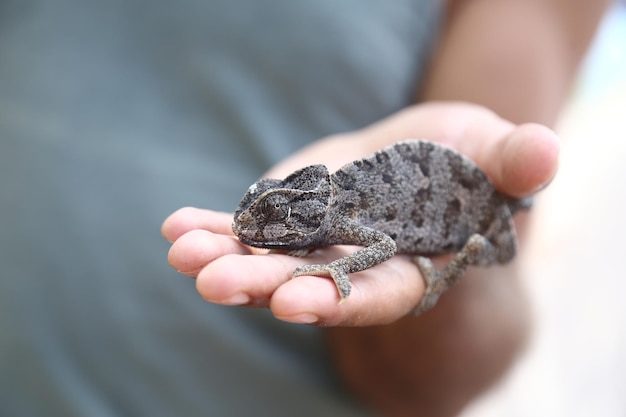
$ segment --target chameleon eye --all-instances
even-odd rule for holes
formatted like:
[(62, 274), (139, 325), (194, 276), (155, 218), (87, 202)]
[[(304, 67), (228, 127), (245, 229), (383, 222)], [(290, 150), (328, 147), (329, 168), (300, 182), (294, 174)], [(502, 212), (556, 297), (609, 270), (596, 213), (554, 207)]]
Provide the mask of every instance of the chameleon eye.
[(288, 204), (288, 200), (285, 196), (278, 194), (273, 194), (266, 197), (263, 201), (260, 207), (262, 212), (266, 219), (273, 221), (281, 221), (289, 217), (291, 210), (290, 206)]

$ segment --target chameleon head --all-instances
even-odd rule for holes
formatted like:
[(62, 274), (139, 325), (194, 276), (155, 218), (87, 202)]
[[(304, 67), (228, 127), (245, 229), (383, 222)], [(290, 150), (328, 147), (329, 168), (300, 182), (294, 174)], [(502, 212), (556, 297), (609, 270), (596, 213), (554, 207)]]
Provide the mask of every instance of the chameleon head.
[(327, 216), (330, 197), (330, 188), (328, 170), (322, 165), (314, 165), (295, 172), (284, 180), (264, 179), (252, 185), (244, 196), (234, 215), (233, 231), (242, 243), (257, 247), (290, 250), (301, 249), (314, 246), (323, 236), (327, 228)]

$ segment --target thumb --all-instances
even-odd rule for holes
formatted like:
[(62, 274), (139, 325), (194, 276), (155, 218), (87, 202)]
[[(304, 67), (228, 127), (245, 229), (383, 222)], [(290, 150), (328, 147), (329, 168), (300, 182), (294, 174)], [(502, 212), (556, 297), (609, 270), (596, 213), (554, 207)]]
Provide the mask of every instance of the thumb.
[(481, 106), (468, 103), (448, 102), (432, 102), (411, 107), (377, 123), (361, 131), (373, 148), (383, 147), (395, 141), (413, 138), (430, 140), (444, 144), (462, 153), (474, 161), (487, 175), (492, 181), (497, 189), (506, 194), (519, 197), (531, 194), (544, 187), (552, 178), (557, 170), (560, 145), (558, 136), (548, 127), (532, 123), (516, 125), (500, 117), (493, 112)]

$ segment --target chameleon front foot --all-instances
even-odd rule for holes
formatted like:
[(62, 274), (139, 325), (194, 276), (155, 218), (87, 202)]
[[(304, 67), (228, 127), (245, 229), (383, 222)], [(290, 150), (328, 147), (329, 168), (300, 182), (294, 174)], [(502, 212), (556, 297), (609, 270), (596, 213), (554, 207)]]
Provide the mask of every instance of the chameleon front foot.
[(294, 270), (293, 275), (294, 277), (307, 275), (322, 276), (329, 276), (333, 279), (341, 299), (340, 304), (345, 301), (345, 300), (350, 294), (352, 286), (350, 281), (346, 272), (340, 268), (335, 267), (331, 264), (321, 264), (319, 265), (306, 265), (298, 267)]
[(441, 295), (461, 278), (468, 266), (476, 264), (484, 250), (491, 245), (484, 236), (477, 234), (473, 234), (469, 239), (466, 244), (442, 270), (436, 271), (431, 260), (424, 257), (416, 257), (415, 261), (422, 275), (426, 285), (425, 292), (420, 302), (413, 311), (413, 315), (419, 315), (434, 307)]

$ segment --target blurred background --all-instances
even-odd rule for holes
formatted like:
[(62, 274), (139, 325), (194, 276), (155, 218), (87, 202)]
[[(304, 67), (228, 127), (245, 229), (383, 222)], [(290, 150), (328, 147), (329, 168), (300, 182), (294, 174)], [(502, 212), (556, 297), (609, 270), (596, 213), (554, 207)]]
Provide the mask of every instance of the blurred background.
[(537, 199), (534, 238), (526, 246), (528, 286), (535, 316), (535, 333), (525, 355), (505, 380), (488, 395), (466, 410), (462, 417), (521, 416), (598, 416), (609, 417), (626, 416), (626, 238), (626, 8), (624, 2), (618, 2), (606, 18), (581, 71), (578, 84), (557, 128), (563, 142), (559, 171), (554, 181)]

